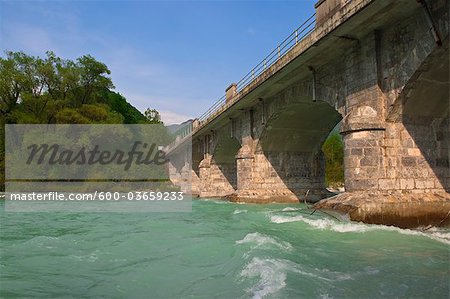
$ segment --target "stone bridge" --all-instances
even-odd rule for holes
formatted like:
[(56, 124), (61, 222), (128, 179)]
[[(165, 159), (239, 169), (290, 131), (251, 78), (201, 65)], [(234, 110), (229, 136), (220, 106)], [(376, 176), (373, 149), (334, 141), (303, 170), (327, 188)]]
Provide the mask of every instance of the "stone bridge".
[(192, 138), (192, 163), (188, 163), (189, 157), (172, 158), (171, 177), (178, 183), (186, 172), (192, 184), (192, 191), (202, 197), (230, 197), (237, 201), (257, 202), (318, 200), (329, 196), (324, 180), (324, 158), (321, 147), (331, 130), (339, 123), (344, 142), (345, 192), (429, 193), (446, 193), (450, 190), (449, 165), (449, 38), (449, 0), (415, 0), (321, 0), (316, 5), (316, 12), (311, 29), (301, 36), (302, 26), (292, 35), (293, 45), (283, 52), (283, 43), (275, 51), (275, 60), (272, 64), (265, 60), (251, 71), (243, 82), (229, 86), (224, 97), (203, 116), (193, 122), (192, 132), (168, 149), (169, 156), (175, 157), (185, 138)]

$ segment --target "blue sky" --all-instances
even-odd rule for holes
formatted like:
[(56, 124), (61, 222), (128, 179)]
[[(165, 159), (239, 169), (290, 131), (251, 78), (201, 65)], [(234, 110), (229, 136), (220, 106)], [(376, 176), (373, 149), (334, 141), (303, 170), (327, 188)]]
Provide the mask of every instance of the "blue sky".
[(42, 56), (50, 49), (63, 58), (74, 59), (85, 54), (91, 54), (98, 60), (106, 63), (112, 72), (111, 76), (117, 91), (122, 94), (142, 112), (148, 107), (159, 109), (166, 124), (177, 123), (189, 118), (198, 116), (223, 95), (226, 87), (242, 77), (280, 42), (313, 13), (315, 0), (283, 1), (91, 1), (0, 1), (0, 50), (25, 51), (28, 54)]

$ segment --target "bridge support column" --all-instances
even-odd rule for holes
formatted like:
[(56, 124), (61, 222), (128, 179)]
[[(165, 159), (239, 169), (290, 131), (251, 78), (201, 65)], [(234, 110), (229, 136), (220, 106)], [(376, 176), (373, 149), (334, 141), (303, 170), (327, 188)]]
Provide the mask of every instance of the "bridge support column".
[(180, 157), (176, 157), (172, 156), (169, 160), (168, 167), (168, 172), (170, 181), (176, 186), (180, 187), (180, 190), (188, 194), (200, 194), (198, 189), (199, 185), (199, 180), (197, 175), (192, 169), (190, 163), (186, 160), (180, 160)]
[(348, 192), (367, 190), (378, 190), (379, 186), (379, 180), (386, 178), (385, 159), (383, 153), (382, 146), (384, 131), (380, 130), (372, 130), (368, 129), (366, 130), (351, 132), (344, 132), (344, 140), (345, 154), (344, 158), (345, 172), (345, 187)]
[(233, 187), (233, 182), (229, 178), (230, 174), (236, 171), (232, 166), (227, 164), (223, 165), (216, 164), (212, 155), (206, 153), (204, 159), (200, 162), (199, 167), (200, 191), (199, 193), (200, 197), (224, 197), (231, 194), (235, 191)]
[(199, 178), (200, 182), (199, 195), (200, 197), (211, 196), (210, 180), (210, 176), (211, 160), (212, 156), (209, 154), (205, 154), (199, 165)]
[[(345, 116), (341, 130), (344, 140), (345, 187), (347, 192), (316, 205), (317, 208), (333, 208), (348, 212), (352, 220), (372, 223), (394, 225), (402, 227), (412, 227), (432, 225), (442, 225), (449, 222), (450, 199), (449, 160), (448, 105), (427, 114), (426, 107), (420, 109), (412, 107), (388, 118), (384, 115), (383, 110), (378, 103), (383, 103), (383, 98), (378, 91), (378, 85), (363, 91), (361, 101), (352, 108), (350, 113)], [(444, 100), (448, 101), (448, 92)], [(352, 102), (351, 98), (346, 100)]]
[[(383, 142), (385, 131), (385, 124), (381, 121), (379, 107), (380, 106), (377, 102), (377, 97), (374, 99), (369, 99), (372, 105), (362, 105), (353, 109), (344, 119), (341, 129), (341, 133), (343, 136), (344, 145), (345, 189), (349, 192), (365, 190), (367, 191), (379, 189), (379, 180), (386, 178), (386, 173), (385, 154), (383, 150)], [(376, 95), (378, 90), (374, 90), (372, 94)]]
[(251, 190), (252, 186), (252, 173), (253, 169), (254, 157), (252, 149), (248, 145), (244, 145), (238, 152), (236, 156), (237, 174), (237, 190), (240, 192), (247, 191)]
[(177, 169), (173, 162), (174, 161), (169, 161), (168, 165), (168, 169), (169, 177), (172, 183), (177, 186), (180, 186), (181, 180), (181, 174)]
[(249, 146), (243, 146), (236, 157), (237, 161), (237, 168), (238, 188), (234, 198), (237, 201), (262, 203), (273, 202), (282, 202), (317, 201), (322, 198), (329, 196), (330, 193), (326, 190), (324, 180), (324, 163), (322, 154), (281, 152), (275, 153), (259, 152), (253, 153)]
[(191, 190), (191, 194), (195, 197), (200, 195), (201, 189), (201, 181), (198, 175), (194, 170), (190, 169), (189, 170), (191, 174), (191, 182), (190, 180), (191, 186), (190, 185)]
[[(347, 192), (368, 191), (376, 191), (380, 193), (417, 193), (444, 192), (449, 189), (448, 152), (448, 116), (425, 117), (419, 116), (412, 118), (405, 115), (396, 119), (387, 121), (379, 117), (381, 113), (373, 106), (363, 105), (354, 109), (344, 119), (341, 131), (343, 135), (345, 152), (344, 156), (345, 178), (345, 187)], [(384, 99), (380, 98), (379, 103)]]

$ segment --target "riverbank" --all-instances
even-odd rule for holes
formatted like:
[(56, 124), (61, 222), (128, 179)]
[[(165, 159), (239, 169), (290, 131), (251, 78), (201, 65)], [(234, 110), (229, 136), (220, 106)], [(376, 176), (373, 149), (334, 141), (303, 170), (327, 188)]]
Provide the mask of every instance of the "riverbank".
[(402, 228), (428, 227), (431, 226), (450, 227), (450, 194), (445, 192), (439, 193), (389, 193), (369, 192), (358, 192), (344, 193), (322, 200), (314, 205), (315, 209), (333, 210), (347, 214), (351, 220), (371, 224), (393, 225)]

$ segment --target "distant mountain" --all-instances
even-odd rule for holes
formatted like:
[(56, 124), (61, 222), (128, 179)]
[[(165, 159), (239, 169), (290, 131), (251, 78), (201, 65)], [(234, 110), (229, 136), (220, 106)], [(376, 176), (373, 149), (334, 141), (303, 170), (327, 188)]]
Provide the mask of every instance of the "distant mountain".
[(190, 119), (186, 121), (179, 124), (174, 124), (166, 126), (168, 129), (169, 133), (176, 135), (178, 135), (177, 132), (181, 133), (182, 130), (186, 127), (191, 125), (193, 121), (193, 119)]

